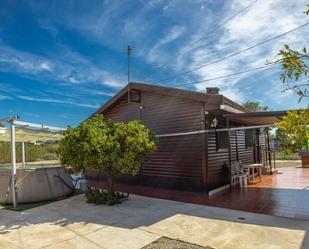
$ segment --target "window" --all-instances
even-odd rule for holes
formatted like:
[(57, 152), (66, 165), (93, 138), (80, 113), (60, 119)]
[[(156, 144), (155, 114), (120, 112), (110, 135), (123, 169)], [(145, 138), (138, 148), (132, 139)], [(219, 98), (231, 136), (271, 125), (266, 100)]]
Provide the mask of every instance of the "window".
[(245, 130), (245, 144), (246, 148), (251, 147), (255, 146), (254, 145), (254, 134), (253, 129), (247, 129), (249, 130)]
[(222, 131), (220, 132), (216, 132), (216, 144), (217, 150), (224, 150), (228, 149), (228, 132), (226, 131)]

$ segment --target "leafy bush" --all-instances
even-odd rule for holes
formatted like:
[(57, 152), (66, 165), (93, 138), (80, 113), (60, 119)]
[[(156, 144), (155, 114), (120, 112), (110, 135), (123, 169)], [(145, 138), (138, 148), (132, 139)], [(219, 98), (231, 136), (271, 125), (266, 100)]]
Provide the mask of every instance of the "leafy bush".
[(111, 205), (118, 204), (122, 202), (128, 198), (129, 194), (126, 194), (118, 192), (110, 193), (105, 190), (104, 190), (97, 188), (92, 188), (88, 190), (85, 195), (87, 199), (87, 202), (90, 203), (100, 204)]

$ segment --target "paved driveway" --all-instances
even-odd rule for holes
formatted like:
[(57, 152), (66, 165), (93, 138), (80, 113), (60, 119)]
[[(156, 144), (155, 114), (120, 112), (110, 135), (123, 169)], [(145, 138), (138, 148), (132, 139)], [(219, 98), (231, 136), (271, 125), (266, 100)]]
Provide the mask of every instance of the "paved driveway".
[(215, 248), (255, 248), (268, 249), (277, 248), (284, 249), (309, 248), (308, 234), (309, 228), (309, 221), (285, 218), (199, 205), (131, 195), (129, 200), (120, 205), (112, 206), (98, 206), (86, 203), (83, 196), (78, 196), (20, 213), (6, 210), (0, 210), (0, 248), (63, 248), (67, 249), (72, 248), (112, 248), (128, 249), (141, 248), (163, 236), (182, 240), (204, 246), (208, 245)]

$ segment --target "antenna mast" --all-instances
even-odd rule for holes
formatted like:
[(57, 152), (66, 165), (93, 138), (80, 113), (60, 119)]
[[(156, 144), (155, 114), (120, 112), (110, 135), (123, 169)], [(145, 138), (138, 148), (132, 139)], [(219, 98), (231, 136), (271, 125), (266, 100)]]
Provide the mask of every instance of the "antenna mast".
[(129, 44), (127, 47), (128, 62), (128, 85), (130, 81), (130, 57), (132, 50), (131, 46)]

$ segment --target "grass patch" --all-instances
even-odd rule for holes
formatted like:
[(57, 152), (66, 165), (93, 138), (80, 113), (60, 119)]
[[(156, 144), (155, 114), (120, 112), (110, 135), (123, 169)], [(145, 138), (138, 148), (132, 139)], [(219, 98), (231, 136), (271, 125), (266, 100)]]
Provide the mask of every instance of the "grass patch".
[(279, 151), (275, 152), (276, 159), (281, 160), (299, 160), (300, 158), (298, 154), (299, 153), (290, 153), (286, 154), (286, 153), (282, 151)]
[(294, 167), (300, 167), (302, 166), (301, 161), (297, 160), (285, 160), (287, 161), (282, 161), (280, 162), (276, 161), (276, 168)]
[[(49, 204), (53, 202), (59, 201), (64, 199), (66, 198), (62, 198), (60, 199), (52, 200), (39, 202), (31, 203), (24, 203), (18, 204), (17, 208), (15, 209), (13, 208), (13, 204), (0, 204), (0, 210), (2, 209), (14, 211), (20, 212), (24, 211), (37, 207)], [(78, 195), (83, 193), (79, 191), (81, 190), (76, 189), (71, 195), (66, 197), (67, 198), (69, 198)]]
[(42, 201), (44, 202), (30, 203), (26, 203), (18, 204), (17, 208), (15, 209), (14, 209), (12, 204), (0, 204), (0, 209), (4, 209), (8, 210), (17, 211), (19, 212), (27, 210), (40, 206), (48, 204), (54, 201)]

